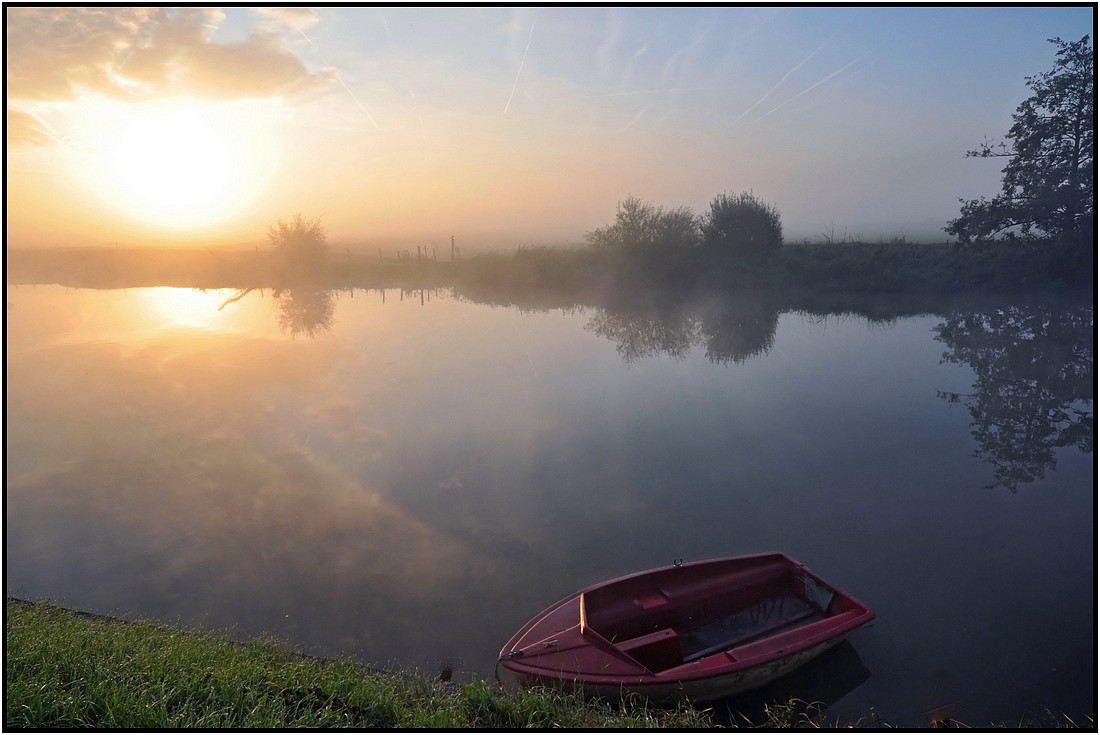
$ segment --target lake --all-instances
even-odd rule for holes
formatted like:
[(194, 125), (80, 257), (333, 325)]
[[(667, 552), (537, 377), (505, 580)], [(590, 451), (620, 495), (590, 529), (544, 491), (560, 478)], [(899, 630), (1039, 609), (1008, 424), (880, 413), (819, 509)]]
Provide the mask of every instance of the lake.
[(748, 296), (639, 307), (520, 309), (435, 293), (361, 290), (309, 293), (182, 289), (76, 290), (53, 286), (9, 286), (6, 295), (6, 593), (101, 613), (150, 618), (250, 637), (271, 633), (315, 653), (353, 655), (369, 663), (492, 676), (499, 648), (522, 623), (554, 600), (603, 579), (673, 562), (773, 550), (784, 551), (877, 610), (875, 625), (786, 679), (732, 704), (749, 711), (772, 696), (823, 701), (831, 717), (912, 725), (945, 715), (973, 724), (1016, 719), (1046, 707), (1077, 719), (1096, 712), (1095, 315), (1091, 299), (984, 300), (874, 319), (848, 311), (779, 309)]

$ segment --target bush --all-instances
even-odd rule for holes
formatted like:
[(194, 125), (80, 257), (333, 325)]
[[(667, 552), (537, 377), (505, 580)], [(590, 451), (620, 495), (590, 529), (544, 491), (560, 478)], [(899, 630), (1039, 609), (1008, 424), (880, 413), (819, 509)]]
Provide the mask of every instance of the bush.
[(710, 258), (731, 259), (755, 258), (775, 252), (781, 247), (783, 240), (780, 216), (776, 208), (759, 200), (750, 192), (744, 192), (735, 196), (725, 193), (716, 196), (711, 202), (709, 211), (702, 217), (703, 254)]
[(683, 207), (667, 210), (632, 196), (618, 204), (615, 223), (586, 233), (585, 237), (597, 256), (603, 259), (614, 279), (616, 287), (626, 290), (659, 286), (687, 286), (695, 279), (694, 264), (701, 241), (698, 216), (689, 208)]
[(280, 219), (268, 229), (268, 240), (276, 252), (293, 264), (300, 265), (312, 264), (322, 261), (327, 253), (326, 232), (319, 219), (305, 220), (299, 212), (290, 222)]
[(586, 233), (585, 238), (596, 250), (630, 252), (638, 254), (658, 254), (693, 249), (700, 243), (698, 218), (689, 208), (683, 207), (667, 210), (631, 195), (617, 205), (615, 223)]

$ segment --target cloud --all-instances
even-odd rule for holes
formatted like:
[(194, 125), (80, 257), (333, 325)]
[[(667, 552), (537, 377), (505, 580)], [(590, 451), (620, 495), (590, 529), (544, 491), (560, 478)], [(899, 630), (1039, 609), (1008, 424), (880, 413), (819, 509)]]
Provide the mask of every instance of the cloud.
[(253, 12), (261, 18), (265, 27), (271, 30), (287, 29), (295, 31), (303, 31), (317, 23), (319, 19), (313, 11), (307, 8), (280, 7), (272, 8), (254, 8)]
[[(160, 96), (187, 95), (210, 99), (279, 97), (298, 103), (326, 90), (335, 77), (335, 70), (310, 71), (275, 30), (276, 26), (297, 31), (317, 20), (310, 11), (282, 8), (260, 14), (261, 24), (244, 42), (218, 43), (212, 38), (226, 18), (221, 11), (201, 8), (7, 8), (6, 71), (8, 100), (15, 101), (67, 101), (89, 92), (119, 99), (142, 100)], [(16, 122), (25, 122), (25, 113), (17, 113)]]
[(146, 94), (186, 94), (213, 99), (255, 98), (276, 96), (294, 100), (301, 100), (324, 91), (335, 76), (335, 69), (326, 69), (317, 74), (308, 72), (297, 57), (287, 51), (280, 36), (265, 33), (253, 35), (243, 43), (221, 45), (205, 42), (186, 42), (167, 43), (136, 49), (118, 68), (119, 75), (129, 82), (137, 83)]
[(118, 82), (112, 78), (111, 68), (125, 51), (139, 42), (141, 33), (155, 16), (156, 10), (143, 8), (113, 9), (85, 8), (7, 8), (6, 13), (6, 70), (7, 94), (10, 99), (55, 100), (73, 99), (81, 89), (118, 92)]

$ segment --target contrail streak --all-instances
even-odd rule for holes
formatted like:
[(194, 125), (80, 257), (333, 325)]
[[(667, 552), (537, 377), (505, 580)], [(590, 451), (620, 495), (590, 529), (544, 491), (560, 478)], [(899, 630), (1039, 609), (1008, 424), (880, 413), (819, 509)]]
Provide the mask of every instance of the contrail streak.
[[(376, 130), (380, 127), (374, 118), (346, 84), (343, 80), (338, 70), (331, 66), (323, 56), (321, 57), (322, 63), (326, 66), (334, 69), (336, 79), (359, 108), (364, 113)], [(310, 37), (303, 31), (303, 30), (298, 29), (300, 33), (320, 55), (319, 50)]]
[(379, 125), (366, 108), (354, 94), (343, 80), (338, 71), (337, 70), (336, 75), (337, 80), (360, 109), (376, 129), (379, 129)]
[(819, 46), (800, 62), (791, 69), (770, 89), (765, 94), (733, 121), (733, 123), (737, 123), (763, 102), (774, 92), (793, 74), (828, 43), (836, 34), (834, 33)]
[(506, 116), (512, 100), (514, 96), (531, 43), (535, 26), (535, 21), (533, 21), (529, 34), (529, 36), (517, 73), (509, 98), (504, 109), (504, 113)]
[(600, 93), (588, 95), (572, 96), (558, 99), (569, 100), (595, 99), (626, 96), (634, 96), (650, 94), (656, 94), (680, 92), (723, 91), (727, 91), (739, 88), (740, 87), (680, 87), (640, 90), (614, 92)]
[(761, 120), (794, 100), (808, 93), (846, 70), (870, 54), (867, 52), (856, 59), (805, 89), (759, 117), (757, 120)]

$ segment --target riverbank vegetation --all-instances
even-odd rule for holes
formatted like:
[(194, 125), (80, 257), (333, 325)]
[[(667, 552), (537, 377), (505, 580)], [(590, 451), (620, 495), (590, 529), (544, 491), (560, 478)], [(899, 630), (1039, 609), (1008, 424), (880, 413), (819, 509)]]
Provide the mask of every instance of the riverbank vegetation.
[(164, 729), (410, 728), (444, 729), (593, 728), (701, 728), (715, 725), (710, 714), (685, 707), (672, 710), (648, 709), (637, 703), (587, 701), (554, 691), (503, 692), (490, 682), (476, 681), (454, 685), (411, 672), (395, 673), (367, 670), (354, 661), (309, 658), (268, 641), (241, 644), (223, 636), (176, 630), (150, 622), (126, 622), (79, 613), (44, 604), (30, 604), (8, 599), (5, 614), (5, 728), (50, 729), (92, 728), (149, 730)]
[[(545, 689), (511, 690), (478, 678), (458, 685), (415, 672), (390, 672), (367, 668), (352, 660), (311, 658), (269, 639), (242, 643), (223, 635), (181, 630), (153, 622), (132, 622), (8, 598), (5, 611), (5, 729), (287, 729), (291, 728), (450, 729), (651, 728), (672, 729), (840, 727), (819, 705), (793, 700), (764, 705), (759, 721), (719, 708), (703, 709), (684, 704), (674, 708), (653, 708), (639, 701), (603, 701)], [(1061, 729), (1093, 726), (1046, 711), (1000, 725), (1009, 728)], [(847, 724), (851, 727), (890, 725), (875, 718)], [(945, 720), (933, 726), (962, 724)]]
[(722, 267), (702, 256), (670, 255), (661, 267), (652, 266), (663, 259), (649, 256), (649, 268), (625, 254), (611, 254), (589, 247), (534, 247), (487, 253), (458, 261), (406, 260), (331, 254), (313, 268), (288, 270), (280, 258), (270, 251), (215, 252), (199, 249), (8, 249), (7, 254), (7, 283), (15, 285), (54, 284), (78, 288), (127, 288), (165, 286), (193, 288), (276, 288), (286, 283), (306, 280), (321, 288), (450, 288), (503, 295), (528, 290), (555, 291), (562, 295), (594, 295), (601, 292), (656, 289), (765, 290), (777, 292), (895, 294), (986, 292), (1026, 289), (1090, 289), (1093, 284), (1095, 249), (1084, 241), (1017, 241), (1009, 243), (985, 242), (964, 246), (946, 243), (922, 244), (903, 242), (788, 243), (770, 257)]

